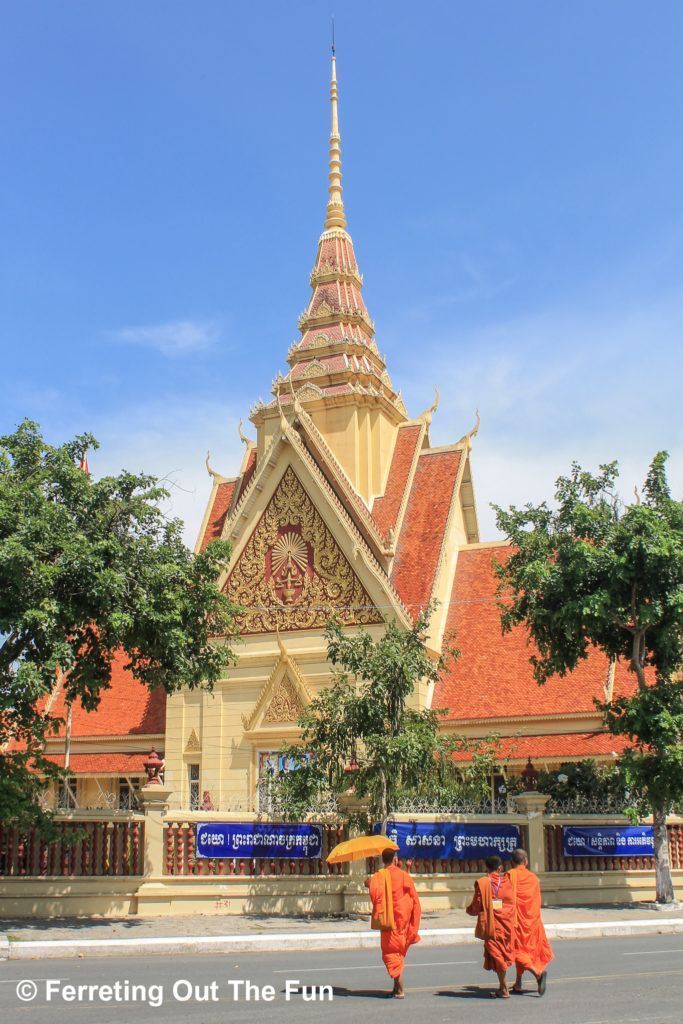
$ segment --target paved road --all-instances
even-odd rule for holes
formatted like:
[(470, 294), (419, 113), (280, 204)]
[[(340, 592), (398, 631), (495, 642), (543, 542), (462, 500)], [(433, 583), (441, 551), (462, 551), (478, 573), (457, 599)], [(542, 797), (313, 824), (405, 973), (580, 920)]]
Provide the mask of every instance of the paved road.
[[(358, 1014), (364, 1024), (457, 1021), (487, 1024), (667, 1024), (683, 1020), (683, 937), (679, 935), (652, 936), (556, 942), (547, 994), (542, 1000), (532, 991), (504, 1002), (489, 998), (494, 976), (481, 970), (481, 946), (436, 947), (411, 949), (405, 976), (407, 995), (405, 1002), (383, 999), (389, 977), (373, 955), (365, 952), (258, 954), (156, 958), (15, 962), (0, 962), (0, 1019), (19, 1024), (134, 1024), (155, 1019), (186, 1024), (246, 1024), (269, 1022), (276, 1024), (336, 1024)], [(34, 999), (21, 1002), (16, 985), (25, 997), (32, 995), (32, 981), (38, 991)], [(320, 987), (332, 985), (332, 1000)], [(51, 998), (45, 997), (50, 978)]]

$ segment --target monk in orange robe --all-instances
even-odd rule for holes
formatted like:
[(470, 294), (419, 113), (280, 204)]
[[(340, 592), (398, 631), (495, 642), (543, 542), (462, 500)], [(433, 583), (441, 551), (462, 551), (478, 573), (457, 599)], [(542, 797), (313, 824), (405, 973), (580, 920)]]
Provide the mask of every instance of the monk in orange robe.
[(413, 880), (409, 874), (398, 867), (398, 859), (394, 850), (384, 850), (382, 856), (384, 867), (375, 873), (367, 883), (373, 905), (371, 926), (381, 931), (382, 958), (390, 977), (394, 979), (394, 986), (389, 996), (404, 999), (403, 979), (404, 959), (409, 946), (420, 941), (418, 933), (421, 915), (421, 907)]
[(541, 897), (540, 884), (536, 875), (528, 869), (528, 856), (524, 850), (518, 849), (513, 852), (511, 857), (513, 868), (508, 874), (516, 894), (516, 907), (517, 913), (515, 962), (517, 975), (512, 991), (516, 993), (522, 993), (522, 977), (525, 971), (531, 972), (536, 979), (539, 996), (545, 995), (547, 981), (546, 966), (553, 958), (553, 953), (547, 938), (541, 918)]
[(502, 861), (496, 854), (485, 858), (487, 874), (475, 881), (475, 892), (473, 900), (466, 909), (467, 914), (478, 918), (474, 936), (484, 940), (484, 969), (495, 971), (498, 977), (499, 988), (491, 993), (491, 997), (510, 998), (506, 975), (508, 969), (515, 960), (515, 895), (509, 877), (501, 872)]

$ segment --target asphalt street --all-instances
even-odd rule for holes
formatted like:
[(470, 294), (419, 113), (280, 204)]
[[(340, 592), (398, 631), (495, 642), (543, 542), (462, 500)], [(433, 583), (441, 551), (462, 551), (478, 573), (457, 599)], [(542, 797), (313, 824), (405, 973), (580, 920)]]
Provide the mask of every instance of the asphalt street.
[(412, 948), (405, 971), (406, 1000), (385, 999), (390, 980), (376, 953), (366, 951), (273, 953), (87, 960), (7, 961), (0, 963), (0, 1020), (21, 1024), (132, 1024), (154, 1020), (200, 1024), (268, 1022), (307, 1024), (362, 1019), (363, 1024), (385, 1021), (465, 1021), (480, 1024), (645, 1024), (666, 1024), (683, 1020), (683, 938), (680, 934), (555, 941), (547, 994), (539, 999), (532, 979), (527, 983), (528, 993), (505, 1001), (490, 998), (495, 976), (482, 970), (481, 945)]

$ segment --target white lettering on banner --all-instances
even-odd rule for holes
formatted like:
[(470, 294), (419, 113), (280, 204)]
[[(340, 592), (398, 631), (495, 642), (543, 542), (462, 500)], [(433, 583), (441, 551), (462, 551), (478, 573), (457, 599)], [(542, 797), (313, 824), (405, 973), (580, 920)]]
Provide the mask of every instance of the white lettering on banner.
[(604, 828), (590, 827), (563, 826), (563, 844), (565, 855), (583, 857), (598, 856), (615, 857), (628, 853), (652, 855), (654, 848), (652, 835), (646, 831), (633, 835), (628, 828), (620, 828), (605, 826)]
[(519, 831), (515, 828), (513, 834), (507, 834), (512, 828), (508, 825), (491, 825), (481, 832), (473, 828), (454, 827), (446, 822), (443, 826), (416, 825), (412, 822), (401, 825), (394, 824), (388, 828), (388, 837), (398, 844), (401, 849), (412, 855), (440, 858), (466, 855), (478, 858), (481, 851), (497, 851), (504, 855), (513, 851), (520, 845)]
[[(266, 831), (262, 828), (247, 832), (215, 831), (212, 827), (199, 824), (198, 828), (197, 851), (210, 854), (212, 850), (220, 848), (221, 855), (228, 855), (238, 853), (243, 850), (256, 856), (273, 854), (279, 856), (294, 851), (299, 851), (305, 856), (318, 856), (321, 849), (321, 836), (319, 831), (303, 833)], [(220, 829), (226, 826), (215, 826)]]

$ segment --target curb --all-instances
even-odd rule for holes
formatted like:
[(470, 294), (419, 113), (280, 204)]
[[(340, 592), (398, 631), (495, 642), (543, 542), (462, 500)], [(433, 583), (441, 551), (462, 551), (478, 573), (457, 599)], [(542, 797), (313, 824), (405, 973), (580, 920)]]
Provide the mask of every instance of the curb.
[[(379, 946), (380, 933), (369, 931), (276, 933), (271, 935), (182, 936), (139, 939), (49, 940), (2, 941), (4, 937), (0, 936), (0, 957), (16, 960), (118, 956), (137, 956), (250, 952), (278, 952), (356, 949), (371, 949)], [(633, 921), (581, 922), (546, 925), (546, 933), (550, 939), (594, 938), (604, 936), (622, 936), (683, 933), (683, 918), (655, 919)], [(476, 943), (471, 927), (423, 929), (420, 934), (424, 946)]]
[(0, 961), (3, 960), (9, 959), (10, 955), (10, 948), (9, 941), (7, 935), (0, 933)]

